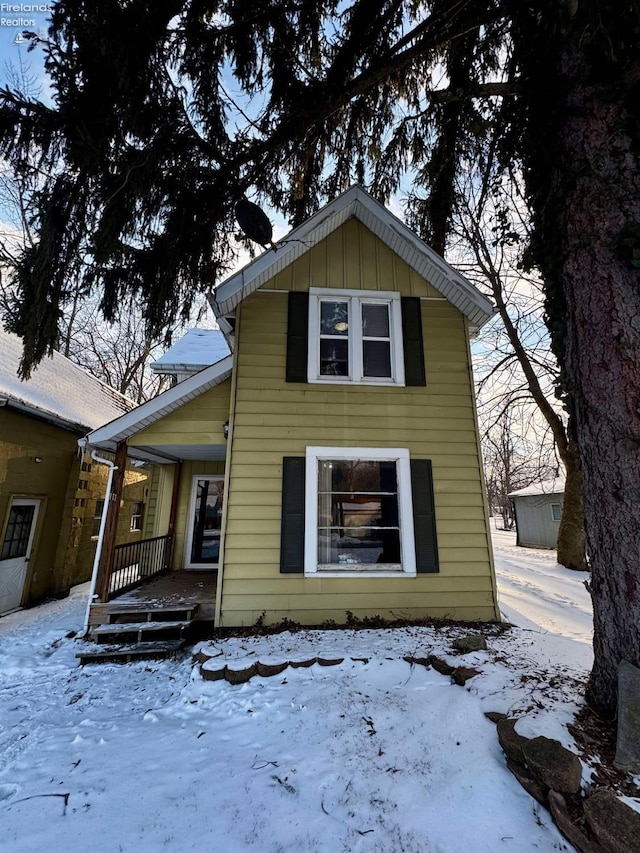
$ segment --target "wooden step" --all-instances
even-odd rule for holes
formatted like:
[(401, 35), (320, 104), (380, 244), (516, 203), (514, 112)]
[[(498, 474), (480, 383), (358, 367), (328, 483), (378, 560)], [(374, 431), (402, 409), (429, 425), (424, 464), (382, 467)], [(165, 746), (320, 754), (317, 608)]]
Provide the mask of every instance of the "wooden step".
[(146, 639), (153, 639), (161, 634), (168, 635), (162, 638), (166, 640), (177, 638), (181, 638), (191, 624), (191, 620), (186, 621), (157, 621), (127, 622), (107, 624), (94, 627), (91, 631), (91, 636), (97, 643), (105, 643), (142, 642)]
[(77, 653), (76, 657), (82, 666), (88, 663), (127, 663), (132, 661), (150, 659), (162, 659), (174, 657), (187, 645), (184, 639), (155, 643), (150, 643), (123, 645), (101, 649), (89, 648), (85, 651)]
[(199, 608), (199, 602), (181, 602), (174, 605), (167, 605), (157, 606), (141, 603), (112, 606), (108, 613), (108, 623), (112, 624), (171, 621), (179, 620), (184, 621), (191, 621)]

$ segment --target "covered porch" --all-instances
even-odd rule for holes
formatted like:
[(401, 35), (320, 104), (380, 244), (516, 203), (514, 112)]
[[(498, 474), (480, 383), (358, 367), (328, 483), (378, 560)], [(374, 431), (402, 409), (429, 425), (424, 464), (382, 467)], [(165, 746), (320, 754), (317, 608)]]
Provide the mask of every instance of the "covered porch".
[[(218, 568), (221, 552), (230, 393), (231, 360), (231, 356), (203, 370), (118, 419), (87, 435), (81, 442), (83, 451), (110, 468), (103, 515), (97, 545), (88, 621), (90, 628), (125, 620), (125, 613), (145, 614), (141, 621), (156, 621), (153, 614), (182, 608), (194, 621), (214, 622)], [(128, 460), (137, 460), (151, 467), (150, 484), (145, 499), (139, 541), (120, 545), (115, 541), (124, 470)]]

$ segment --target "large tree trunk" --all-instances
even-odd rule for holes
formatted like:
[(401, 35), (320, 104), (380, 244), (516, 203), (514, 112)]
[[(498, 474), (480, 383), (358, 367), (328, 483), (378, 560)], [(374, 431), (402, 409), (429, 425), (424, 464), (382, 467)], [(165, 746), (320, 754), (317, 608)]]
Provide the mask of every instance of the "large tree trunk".
[[(640, 272), (633, 262), (640, 248), (639, 71), (634, 27), (640, 22), (637, 6), (607, 2), (597, 4), (585, 0), (564, 6), (574, 17), (564, 17), (560, 6), (528, 24), (530, 41), (529, 62), (524, 64), (529, 112), (529, 155), (525, 160), (536, 229), (534, 255), (548, 282), (547, 314), (554, 348), (562, 364), (564, 385), (576, 416), (576, 433), (584, 477), (585, 517), (592, 576), (591, 587), (594, 610), (594, 663), (588, 692), (591, 703), (611, 715), (617, 707), (617, 669), (622, 659), (640, 665)], [(544, 63), (538, 56), (546, 44)]]

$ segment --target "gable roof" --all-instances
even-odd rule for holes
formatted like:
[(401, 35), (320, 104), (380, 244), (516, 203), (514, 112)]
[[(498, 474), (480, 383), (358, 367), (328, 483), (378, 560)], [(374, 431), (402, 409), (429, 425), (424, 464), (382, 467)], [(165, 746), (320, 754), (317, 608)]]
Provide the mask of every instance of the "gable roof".
[(23, 350), (21, 339), (17, 336), (0, 329), (0, 404), (37, 416), (64, 428), (83, 433), (89, 428), (96, 427), (132, 409), (137, 404), (84, 370), (59, 353), (54, 351), (51, 357), (45, 357), (27, 380), (21, 380), (17, 374)]
[[(85, 438), (80, 440), (80, 445), (112, 452), (116, 449), (118, 442), (129, 438), (146, 427), (150, 426), (189, 401), (201, 395), (211, 388), (223, 382), (231, 376), (233, 355), (227, 357), (204, 369), (137, 407), (132, 411), (89, 433)], [(130, 456), (151, 461), (176, 461), (178, 457), (168, 453), (164, 454), (149, 451), (142, 448), (132, 447), (128, 450)]]
[(565, 485), (565, 476), (559, 476), (555, 478), (538, 482), (526, 487), (508, 494), (508, 497), (518, 497), (547, 495), (560, 495), (564, 493)]
[(472, 329), (476, 331), (493, 316), (493, 305), (475, 286), (450, 265), (386, 208), (372, 197), (359, 185), (354, 185), (332, 202), (328, 204), (280, 241), (277, 249), (264, 252), (243, 268), (220, 284), (209, 298), (217, 319), (230, 315), (240, 302), (351, 218), (356, 218), (463, 313), (468, 317)]
[(156, 373), (183, 373), (196, 372), (219, 361), (228, 356), (230, 352), (229, 347), (221, 331), (217, 329), (208, 329), (192, 328), (151, 365), (151, 369)]

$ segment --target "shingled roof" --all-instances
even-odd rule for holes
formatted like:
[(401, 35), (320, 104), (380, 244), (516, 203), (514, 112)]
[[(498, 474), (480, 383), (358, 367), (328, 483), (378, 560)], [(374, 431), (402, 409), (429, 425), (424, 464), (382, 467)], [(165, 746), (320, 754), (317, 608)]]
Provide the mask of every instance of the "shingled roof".
[(50, 357), (45, 357), (27, 381), (21, 380), (17, 374), (22, 354), (22, 340), (16, 336), (0, 329), (0, 404), (44, 419), (59, 426), (81, 433), (109, 422), (135, 407), (135, 403), (90, 374), (56, 351)]

